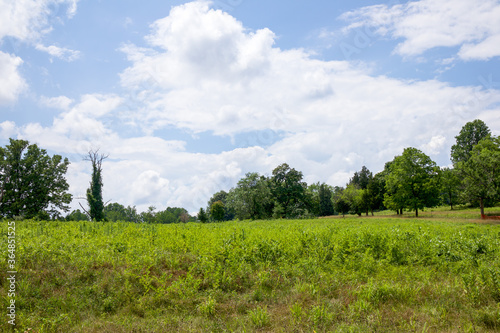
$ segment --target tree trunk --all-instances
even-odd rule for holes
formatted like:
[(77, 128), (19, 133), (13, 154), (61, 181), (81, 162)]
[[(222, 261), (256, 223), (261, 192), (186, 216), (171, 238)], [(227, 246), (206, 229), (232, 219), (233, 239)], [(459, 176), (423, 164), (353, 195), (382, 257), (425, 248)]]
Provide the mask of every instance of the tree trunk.
[(484, 208), (484, 204), (482, 196), (480, 199), (480, 204), (481, 218), (484, 219), (485, 219)]
[(416, 212), (416, 216), (418, 219), (418, 209), (417, 207), (415, 211)]

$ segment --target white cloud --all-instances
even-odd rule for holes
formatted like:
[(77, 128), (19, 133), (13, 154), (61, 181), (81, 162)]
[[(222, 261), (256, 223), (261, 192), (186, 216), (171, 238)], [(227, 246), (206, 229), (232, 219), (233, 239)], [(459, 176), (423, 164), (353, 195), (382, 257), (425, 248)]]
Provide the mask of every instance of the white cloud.
[(0, 138), (3, 139), (13, 138), (17, 132), (17, 129), (15, 123), (11, 121), (5, 121), (1, 123), (0, 124)]
[(35, 48), (40, 51), (45, 52), (52, 56), (66, 61), (71, 62), (78, 59), (80, 56), (80, 52), (66, 48), (59, 47), (54, 45), (46, 46), (45, 46), (41, 44), (36, 44)]
[(431, 155), (436, 155), (440, 153), (446, 142), (446, 138), (445, 137), (441, 135), (436, 135), (438, 136), (433, 136), (430, 141), (422, 146), (422, 149), (426, 152)]
[(5, 53), (0, 51), (0, 106), (3, 105), (12, 103), (16, 101), (19, 96), (27, 87), (26, 83), (19, 73), (19, 67), (23, 62), (21, 58)]
[(71, 17), (75, 14), (78, 0), (18, 0), (14, 1), (4, 0), (0, 0), (0, 26), (0, 40), (7, 36), (13, 37), (22, 40), (26, 40), (30, 41), (35, 40), (47, 32), (51, 30), (48, 18), (51, 13), (51, 8), (54, 6), (68, 4), (67, 16)]
[[(332, 185), (342, 185), (364, 165), (374, 172), (380, 171), (385, 163), (408, 147), (419, 147), (438, 162), (449, 163), (449, 148), (460, 129), (466, 122), (479, 117), (498, 125), (499, 90), (468, 86), (453, 86), (436, 80), (410, 81), (372, 75), (366, 67), (358, 67), (346, 61), (323, 61), (314, 59), (304, 50), (282, 50), (273, 46), (275, 35), (268, 29), (253, 31), (247, 29), (231, 15), (213, 9), (205, 2), (195, 2), (172, 8), (169, 16), (154, 23), (143, 47), (129, 44), (122, 47), (131, 64), (121, 75), (121, 84), (129, 91), (127, 96), (88, 94), (75, 101), (65, 97), (41, 98), (40, 103), (62, 109), (48, 128), (36, 123), (18, 127), (3, 123), (2, 132), (15, 133), (61, 154), (84, 154), (91, 147), (99, 147), (111, 156), (103, 164), (104, 198), (127, 205), (137, 205), (139, 210), (146, 210), (150, 204), (162, 209), (168, 206), (182, 206), (193, 212), (204, 206), (212, 194), (220, 190), (230, 190), (245, 173), (253, 171), (269, 175), (274, 167), (284, 162), (303, 172), (307, 182), (325, 181)], [(233, 136), (244, 141), (246, 136), (262, 133), (251, 140), (252, 146), (211, 154), (192, 152), (185, 141), (164, 139), (155, 135), (155, 129), (184, 128), (191, 133), (209, 132), (221, 136)], [(90, 178), (90, 165), (75, 157), (67, 176), (74, 195), (85, 193)], [(127, 137), (118, 129), (122, 123), (145, 130), (143, 135)]]
[(500, 55), (499, 41), (500, 35), (500, 3), (496, 0), (471, 1), (467, 0), (420, 0), (391, 6), (383, 5), (368, 6), (344, 14), (340, 17), (352, 22), (346, 30), (367, 26), (373, 28), (375, 33), (382, 35), (388, 35), (395, 39), (405, 39), (394, 49), (397, 54), (412, 56), (419, 55), (430, 49), (437, 47), (449, 47), (460, 46), (459, 57), (465, 60), (486, 60)]
[(42, 106), (64, 110), (68, 110), (70, 106), (74, 101), (71, 99), (65, 96), (51, 97), (42, 96), (40, 99), (40, 103)]

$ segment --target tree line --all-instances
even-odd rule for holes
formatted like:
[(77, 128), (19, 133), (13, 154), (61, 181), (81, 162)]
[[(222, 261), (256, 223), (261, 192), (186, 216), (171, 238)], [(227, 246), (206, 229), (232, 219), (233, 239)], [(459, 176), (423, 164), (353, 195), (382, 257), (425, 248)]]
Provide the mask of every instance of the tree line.
[(68, 192), (69, 186), (64, 177), (70, 162), (59, 155), (49, 156), (45, 150), (25, 140), (10, 139), (10, 144), (0, 148), (0, 216), (9, 218), (62, 219), (70, 220), (123, 221), (150, 223), (173, 223), (195, 221), (208, 222), (241, 219), (297, 218), (343, 214), (368, 214), (378, 210), (390, 209), (402, 215), (403, 210), (418, 212), (425, 208), (449, 203), (451, 209), (458, 204), (467, 204), (479, 207), (484, 218), (484, 207), (493, 205), (500, 199), (500, 138), (492, 136), (490, 130), (482, 120), (475, 120), (464, 125), (456, 138), (456, 144), (451, 147), (452, 168), (441, 168), (428, 156), (418, 149), (410, 147), (387, 163), (381, 172), (374, 174), (364, 166), (342, 187), (317, 182), (309, 185), (303, 181), (303, 173), (284, 163), (275, 168), (270, 176), (264, 176), (254, 172), (247, 173), (230, 191), (218, 191), (210, 199), (206, 208), (200, 208), (196, 217), (190, 216), (185, 208), (169, 207), (159, 212), (151, 205), (146, 212), (138, 213), (135, 206), (124, 206), (118, 203), (104, 203), (102, 196), (102, 162), (107, 156), (91, 149), (85, 159), (91, 163), (93, 172), (86, 195), (86, 205), (64, 216), (63, 212), (68, 212), (72, 197)]
[(207, 208), (200, 208), (197, 218), (202, 222), (231, 220), (235, 218), (243, 219), (292, 218), (353, 214), (362, 215), (388, 209), (400, 214), (405, 210), (414, 211), (416, 216), (423, 209), (444, 204), (450, 205), (451, 209), (458, 204), (467, 204), (479, 207), (484, 218), (484, 207), (493, 205), (500, 199), (500, 139), (491, 135), (491, 131), (482, 120), (475, 120), (466, 124), (456, 137), (456, 144), (451, 147), (452, 168), (440, 168), (431, 158), (418, 149), (411, 147), (404, 149), (403, 153), (385, 164), (384, 170), (374, 175), (369, 169), (364, 166), (354, 174), (345, 187), (333, 186), (323, 183), (306, 184), (303, 180), (303, 174), (284, 163), (273, 170), (272, 175), (268, 177), (254, 173), (248, 173), (228, 192), (222, 191), (215, 193), (209, 201)]

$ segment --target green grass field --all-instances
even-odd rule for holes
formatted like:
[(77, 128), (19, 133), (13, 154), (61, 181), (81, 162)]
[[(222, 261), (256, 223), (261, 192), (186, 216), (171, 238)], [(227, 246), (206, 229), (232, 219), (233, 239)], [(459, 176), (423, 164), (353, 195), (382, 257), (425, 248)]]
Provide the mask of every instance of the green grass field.
[[(16, 328), (18, 332), (83, 332), (406, 332), (500, 332), (500, 221), (480, 221), (477, 210), (448, 210), (442, 208), (426, 211), (417, 220), (408, 212), (402, 218), (379, 214), (373, 217), (356, 217), (298, 220), (251, 221), (204, 224), (145, 225), (128, 223), (55, 222), (16, 221)], [(7, 254), (0, 261), (0, 280), (3, 309), (0, 331), (5, 332), (11, 329), (7, 316), (8, 294)], [(5, 221), (2, 225), (1, 249), (7, 249), (7, 225)]]

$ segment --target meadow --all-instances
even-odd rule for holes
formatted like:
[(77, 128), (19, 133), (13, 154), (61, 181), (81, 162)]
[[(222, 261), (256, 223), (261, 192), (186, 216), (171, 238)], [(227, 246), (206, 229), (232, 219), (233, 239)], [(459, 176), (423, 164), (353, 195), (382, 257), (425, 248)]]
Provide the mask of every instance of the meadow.
[[(373, 217), (340, 217), (306, 220), (238, 221), (206, 224), (196, 223), (160, 225), (113, 222), (64, 222), (16, 221), (16, 332), (43, 332), (500, 332), (500, 222), (476, 220), (478, 211), (461, 210), (453, 211), (442, 209), (424, 212), (418, 220), (409, 213), (401, 218), (382, 213)], [(5, 254), (0, 260), (0, 280), (3, 309), (0, 331), (12, 330), (6, 319), (8, 299), (7, 258)], [(7, 225), (1, 223), (1, 249), (7, 249)]]

